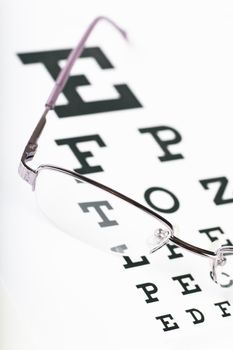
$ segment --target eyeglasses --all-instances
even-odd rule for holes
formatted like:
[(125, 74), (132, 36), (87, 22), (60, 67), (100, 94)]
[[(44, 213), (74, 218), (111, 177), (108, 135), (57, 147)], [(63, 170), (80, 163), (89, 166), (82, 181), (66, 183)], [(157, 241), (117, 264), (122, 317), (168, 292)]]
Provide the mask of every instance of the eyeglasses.
[(176, 237), (173, 225), (168, 220), (149, 208), (119, 192), (81, 174), (53, 165), (40, 165), (36, 170), (29, 167), (27, 163), (34, 158), (38, 144), (38, 140), (46, 124), (47, 113), (54, 108), (58, 97), (65, 86), (72, 68), (77, 58), (81, 55), (86, 41), (96, 25), (100, 20), (105, 20), (115, 27), (123, 37), (127, 40), (127, 33), (108, 17), (98, 17), (88, 27), (77, 46), (72, 50), (63, 68), (57, 78), (55, 84), (45, 105), (45, 109), (24, 150), (19, 167), (19, 175), (32, 186), (32, 190), (35, 191), (39, 205), (48, 218), (58, 227), (85, 242), (107, 251), (125, 255), (154, 253), (162, 247), (170, 242), (191, 252), (210, 259), (212, 264), (212, 280), (221, 285), (222, 278), (230, 277), (233, 273), (233, 246), (222, 245), (215, 251), (207, 250), (190, 244)]

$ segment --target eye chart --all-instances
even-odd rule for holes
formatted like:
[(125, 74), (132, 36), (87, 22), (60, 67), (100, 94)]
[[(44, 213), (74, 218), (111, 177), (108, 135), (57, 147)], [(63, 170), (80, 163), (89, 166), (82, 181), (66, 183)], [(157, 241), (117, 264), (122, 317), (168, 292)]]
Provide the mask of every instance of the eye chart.
[[(233, 50), (232, 46), (233, 8), (230, 2), (219, 4), (207, 1), (191, 4), (181, 1), (174, 4), (170, 1), (144, 4), (122, 3), (109, 5), (105, 0), (98, 5), (88, 1), (84, 4), (56, 2), (35, 4), (34, 8), (27, 0), (20, 5), (5, 1), (3, 27), (9, 39), (4, 45), (2, 60), (5, 67), (3, 74), (5, 88), (3, 92), (2, 121), (4, 125), (2, 155), (3, 162), (2, 185), (2, 210), (1, 260), (2, 300), (7, 300), (1, 320), (16, 318), (11, 336), (9, 329), (2, 337), (1, 349), (90, 349), (94, 348), (111, 349), (152, 349), (156, 347), (182, 349), (215, 349), (233, 344), (231, 331), (233, 324), (233, 275), (226, 275), (220, 288), (211, 280), (209, 259), (193, 254), (171, 243), (153, 254), (116, 256), (96, 249), (95, 244), (88, 245), (59, 230), (38, 210), (31, 188), (18, 177), (17, 168), (23, 148), (40, 116), (48, 94), (68, 55), (92, 19), (102, 11), (129, 32), (129, 44), (107, 23), (98, 24), (76, 64), (54, 110), (50, 112), (35, 158), (30, 165), (35, 168), (41, 164), (53, 164), (78, 172), (121, 192), (154, 210), (172, 223), (179, 238), (204, 249), (215, 250), (219, 244), (233, 244), (233, 191), (232, 142)], [(107, 205), (94, 204), (86, 214), (107, 225), (117, 221), (116, 212)], [(14, 22), (14, 35), (9, 29)], [(15, 329), (20, 324), (21, 333)], [(9, 22), (5, 20), (11, 14)]]

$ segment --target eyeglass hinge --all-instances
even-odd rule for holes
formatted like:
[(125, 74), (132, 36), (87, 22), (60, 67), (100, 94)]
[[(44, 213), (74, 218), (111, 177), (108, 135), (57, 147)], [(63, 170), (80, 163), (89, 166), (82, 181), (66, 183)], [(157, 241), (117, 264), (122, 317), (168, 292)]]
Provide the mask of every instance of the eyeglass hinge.
[(32, 160), (36, 152), (38, 145), (35, 143), (33, 143), (29, 142), (26, 147), (24, 151), (24, 154), (25, 160)]
[(18, 172), (21, 177), (24, 180), (30, 184), (34, 188), (35, 181), (37, 174), (38, 173), (34, 170), (28, 167), (21, 161), (19, 165)]

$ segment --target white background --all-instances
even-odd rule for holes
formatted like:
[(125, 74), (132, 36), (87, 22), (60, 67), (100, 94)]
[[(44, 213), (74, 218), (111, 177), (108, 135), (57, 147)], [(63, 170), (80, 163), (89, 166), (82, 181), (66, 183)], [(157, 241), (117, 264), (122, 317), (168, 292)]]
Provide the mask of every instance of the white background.
[[(131, 42), (128, 46), (108, 24), (100, 23), (87, 45), (100, 46), (117, 69), (103, 74), (95, 65), (82, 62), (73, 70), (87, 75), (93, 83), (93, 87), (79, 89), (87, 100), (114, 97), (113, 83), (128, 83), (144, 107), (140, 109), (59, 120), (52, 111), (35, 164), (50, 162), (73, 168), (78, 166), (70, 151), (54, 145), (54, 139), (96, 133), (100, 134), (108, 146), (104, 151), (93, 145), (92, 151), (96, 156), (92, 162), (103, 165), (105, 171), (91, 176), (127, 193), (142, 202), (145, 189), (156, 185), (167, 188), (177, 194), (181, 203), (180, 212), (167, 216), (169, 220), (180, 225), (182, 238), (208, 247), (209, 241), (198, 233), (198, 229), (219, 226), (232, 238), (232, 205), (217, 207), (213, 204), (214, 191), (204, 191), (198, 180), (225, 175), (230, 181), (227, 196), (232, 196), (233, 176), (232, 162), (233, 30), (233, 5), (231, 1), (106, 1), (5, 1), (1, 3), (1, 156), (1, 252), (0, 256), (1, 292), (1, 350), (38, 349), (152, 349), (156, 347), (182, 349), (218, 348), (232, 345), (232, 318), (222, 318), (213, 303), (226, 300), (224, 293), (205, 279), (209, 262), (184, 252), (186, 262), (169, 263), (165, 250), (150, 258), (150, 266), (124, 271), (123, 260), (98, 251), (75, 240), (50, 225), (36, 207), (33, 194), (17, 173), (18, 163), (24, 146), (41, 113), (53, 82), (42, 65), (23, 65), (15, 53), (68, 48), (73, 47), (91, 20), (98, 15), (106, 15), (114, 19), (128, 31)], [(182, 145), (173, 147), (186, 156), (184, 160), (161, 164), (158, 158), (162, 151), (151, 138), (138, 132), (138, 128), (167, 125), (177, 128), (183, 136)], [(171, 281), (171, 277), (184, 273), (193, 273), (204, 292), (191, 296), (182, 296), (178, 282)], [(159, 285), (159, 302), (147, 306), (144, 294), (134, 286), (149, 281)], [(160, 322), (154, 317), (171, 312), (180, 327), (178, 331), (164, 333)], [(184, 310), (193, 307), (199, 308), (206, 316), (206, 323), (195, 326)], [(63, 96), (57, 104), (64, 102)]]

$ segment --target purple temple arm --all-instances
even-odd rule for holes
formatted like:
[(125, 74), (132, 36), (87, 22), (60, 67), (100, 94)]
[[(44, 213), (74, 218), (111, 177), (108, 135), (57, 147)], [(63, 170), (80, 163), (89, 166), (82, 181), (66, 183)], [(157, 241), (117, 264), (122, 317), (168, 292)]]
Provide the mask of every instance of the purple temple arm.
[(60, 72), (60, 73), (57, 78), (54, 88), (53, 88), (49, 97), (46, 103), (46, 107), (49, 107), (50, 109), (54, 108), (57, 99), (59, 95), (63, 89), (69, 77), (70, 72), (76, 60), (81, 54), (84, 48), (84, 46), (89, 36), (98, 22), (102, 20), (105, 20), (114, 26), (122, 35), (125, 39), (127, 39), (127, 35), (126, 31), (120, 28), (115, 22), (108, 18), (103, 16), (100, 16), (93, 20), (93, 21), (89, 26), (76, 47), (72, 50), (68, 58), (64, 67)]
[(21, 158), (20, 171), (22, 177), (29, 172), (29, 173), (34, 171), (26, 165), (26, 162), (32, 160), (36, 152), (40, 135), (43, 130), (46, 123), (46, 117), (49, 110), (54, 108), (56, 102), (59, 95), (63, 89), (69, 77), (70, 72), (76, 60), (82, 53), (85, 44), (89, 36), (98, 22), (104, 20), (108, 22), (119, 31), (124, 38), (127, 39), (127, 35), (126, 31), (121, 28), (113, 21), (107, 17), (103, 16), (99, 16), (91, 22), (91, 23), (76, 46), (71, 52), (68, 57), (65, 65), (59, 74), (56, 80), (55, 84), (45, 105), (45, 109), (40, 119), (29, 140), (24, 150), (23, 154)]

